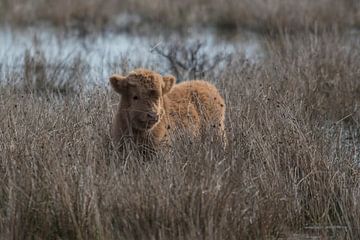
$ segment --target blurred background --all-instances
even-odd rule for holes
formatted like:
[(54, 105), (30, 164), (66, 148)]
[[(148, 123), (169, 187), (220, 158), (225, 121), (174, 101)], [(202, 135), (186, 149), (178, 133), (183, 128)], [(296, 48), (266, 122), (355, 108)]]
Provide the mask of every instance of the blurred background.
[[(221, 66), (231, 57), (240, 56), (253, 63), (267, 56), (267, 42), (285, 35), (306, 35), (327, 32), (335, 32), (358, 37), (360, 25), (360, 2), (356, 0), (287, 0), (185, 0), (181, 1), (161, 0), (148, 1), (142, 0), (104, 0), (71, 0), (57, 1), (35, 0), (0, 0), (0, 55), (1, 63), (17, 68), (20, 62), (25, 63), (24, 55), (36, 62), (46, 61), (48, 68), (63, 69), (68, 62), (76, 61), (84, 67), (89, 67), (91, 83), (101, 83), (112, 71), (125, 72), (137, 66), (151, 67), (161, 72), (171, 72), (177, 76), (179, 80), (206, 76), (208, 71)], [(195, 66), (194, 57), (202, 58), (202, 66)], [(59, 85), (65, 84), (65, 80), (62, 81)]]
[(144, 31), (152, 33), (166, 29), (185, 29), (189, 27), (213, 27), (231, 31), (240, 28), (258, 32), (271, 32), (284, 30), (295, 31), (313, 29), (316, 25), (322, 28), (330, 28), (335, 25), (340, 28), (347, 27), (359, 27), (360, 23), (359, 8), (359, 0), (305, 0), (299, 1), (291, 0), (287, 1), (277, 0), (185, 0), (181, 1), (161, 0), (148, 1), (142, 0), (125, 0), (121, 1), (111, 0), (72, 0), (56, 1), (34, 0), (1, 0), (1, 22), (16, 26), (26, 26), (40, 24), (66, 29), (76, 29), (84, 32), (105, 31), (105, 30), (139, 32)]

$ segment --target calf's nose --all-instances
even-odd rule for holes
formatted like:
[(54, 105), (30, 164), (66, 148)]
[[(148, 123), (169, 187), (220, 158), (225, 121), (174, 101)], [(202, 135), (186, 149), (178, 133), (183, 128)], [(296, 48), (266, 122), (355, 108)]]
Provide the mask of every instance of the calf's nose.
[(152, 112), (148, 112), (147, 114), (148, 120), (152, 121), (156, 121), (155, 122), (159, 120), (159, 117), (157, 113)]

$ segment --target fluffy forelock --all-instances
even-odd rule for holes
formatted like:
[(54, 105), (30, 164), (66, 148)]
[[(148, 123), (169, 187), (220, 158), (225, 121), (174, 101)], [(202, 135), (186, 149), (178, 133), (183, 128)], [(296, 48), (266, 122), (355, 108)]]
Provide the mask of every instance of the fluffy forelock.
[(141, 69), (136, 69), (133, 71), (129, 73), (128, 77), (137, 79), (136, 80), (136, 83), (141, 85), (142, 87), (152, 89), (156, 88), (160, 88), (162, 84), (162, 79), (161, 75), (153, 71), (145, 69), (139, 68)]

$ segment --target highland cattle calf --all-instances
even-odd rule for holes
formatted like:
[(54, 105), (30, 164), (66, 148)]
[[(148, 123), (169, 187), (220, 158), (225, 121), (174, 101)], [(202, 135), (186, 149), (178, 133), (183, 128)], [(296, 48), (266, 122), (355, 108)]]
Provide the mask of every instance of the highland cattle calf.
[(126, 76), (116, 75), (110, 76), (110, 82), (113, 89), (121, 95), (121, 100), (113, 120), (112, 131), (112, 136), (115, 141), (119, 141), (126, 136), (132, 137), (135, 142), (143, 144), (150, 144), (158, 148), (163, 143), (169, 143), (170, 136), (174, 133), (176, 129), (187, 133), (195, 137), (204, 129), (211, 126), (223, 141), (226, 141), (224, 129), (225, 111), (225, 104), (216, 87), (208, 82), (201, 80), (186, 81), (179, 84), (175, 84), (176, 80), (174, 76), (168, 75), (163, 76), (153, 71), (144, 69), (136, 69)]

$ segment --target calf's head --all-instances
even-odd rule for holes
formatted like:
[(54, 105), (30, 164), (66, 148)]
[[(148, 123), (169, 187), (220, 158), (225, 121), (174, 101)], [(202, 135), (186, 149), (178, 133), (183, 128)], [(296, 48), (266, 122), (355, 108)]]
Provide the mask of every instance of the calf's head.
[(128, 115), (129, 121), (133, 128), (139, 130), (149, 130), (159, 123), (164, 113), (164, 101), (163, 97), (169, 92), (175, 83), (175, 77), (168, 75), (169, 76), (164, 76), (152, 71), (144, 69), (137, 69), (129, 74), (128, 76), (114, 75), (110, 76), (110, 83), (113, 89), (121, 95), (121, 106)]

